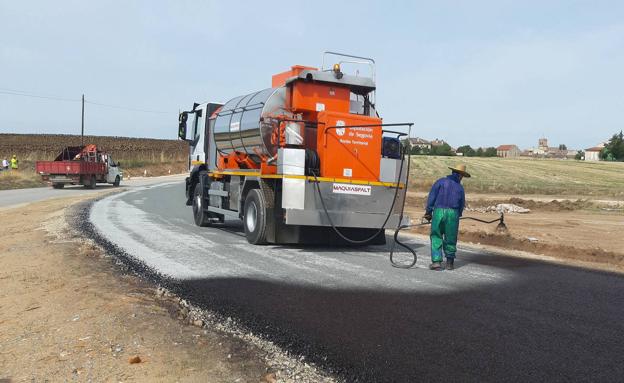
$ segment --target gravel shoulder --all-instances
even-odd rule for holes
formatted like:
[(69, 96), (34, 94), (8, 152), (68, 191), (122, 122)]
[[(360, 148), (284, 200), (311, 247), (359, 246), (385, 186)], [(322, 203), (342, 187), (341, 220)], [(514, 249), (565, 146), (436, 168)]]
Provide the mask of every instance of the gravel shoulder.
[(198, 323), (192, 325), (182, 322), (184, 310), (176, 298), (157, 290), (151, 285), (130, 274), (120, 272), (120, 268), (96, 246), (73, 233), (66, 223), (65, 208), (90, 196), (56, 199), (0, 211), (3, 229), (0, 233), (0, 327), (0, 380), (21, 381), (186, 381), (241, 382), (275, 381), (275, 377), (258, 347), (228, 334)]

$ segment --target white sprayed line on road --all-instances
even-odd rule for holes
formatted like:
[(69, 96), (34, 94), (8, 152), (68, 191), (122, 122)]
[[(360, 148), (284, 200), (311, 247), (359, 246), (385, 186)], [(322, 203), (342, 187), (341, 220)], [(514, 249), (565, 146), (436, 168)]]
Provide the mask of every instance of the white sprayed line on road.
[[(291, 281), (300, 283), (302, 282), (312, 284), (317, 283), (318, 279), (314, 278), (314, 275), (317, 271), (302, 264), (285, 259), (277, 252), (267, 246), (263, 247), (259, 247), (247, 244), (247, 245), (241, 243), (230, 245), (234, 248), (258, 257), (263, 257), (263, 267), (264, 271), (263, 275), (265, 278), (281, 280), (285, 279)], [(285, 269), (276, 268), (276, 263), (285, 267)]]
[[(265, 260), (268, 275), (274, 275), (282, 271), (274, 267), (276, 263), (286, 267), (284, 277), (300, 281), (307, 281), (313, 283), (318, 283), (321, 279), (326, 283), (333, 281), (341, 282), (338, 284), (343, 284), (347, 281), (366, 281), (367, 283), (374, 279), (379, 277), (383, 272), (367, 268), (363, 266), (345, 262), (333, 258), (328, 254), (321, 254), (308, 251), (304, 251), (298, 248), (291, 248), (279, 246), (272, 246), (258, 247), (242, 241), (232, 246), (242, 251), (249, 252), (261, 257)], [(345, 273), (355, 275), (359, 278), (345, 278)], [(295, 269), (302, 272), (292, 273)], [(363, 283), (355, 283), (360, 286)]]
[[(477, 264), (473, 264), (468, 261), (453, 271), (453, 273), (459, 276), (469, 278), (478, 281), (484, 281), (491, 283), (508, 280), (513, 277), (513, 273), (498, 268)], [(467, 254), (479, 256), (484, 252), (475, 249), (467, 248), (460, 246), (458, 249), (458, 259), (457, 263), (463, 263), (462, 254)], [(430, 261), (430, 253), (425, 254), (418, 254), (419, 261), (417, 265), (420, 268), (424, 268), (428, 269), (428, 265)], [(407, 237), (410, 238), (403, 242), (409, 245), (422, 244), (429, 246), (426, 241), (416, 237)]]
[[(242, 251), (251, 252), (266, 259), (271, 264), (277, 263), (288, 268), (283, 270), (273, 267), (268, 270), (269, 275), (285, 274), (281, 278), (285, 278), (299, 283), (304, 282), (326, 286), (374, 289), (382, 289), (395, 288), (404, 292), (406, 288), (422, 290), (423, 288), (432, 290), (443, 291), (450, 290), (449, 286), (437, 283), (431, 283), (420, 278), (415, 274), (399, 276), (396, 269), (377, 270), (363, 265), (351, 263), (334, 258), (329, 254), (306, 251), (296, 248), (272, 247), (273, 248), (260, 247), (243, 243), (234, 246)], [(335, 252), (330, 254), (339, 256), (342, 252)]]
[(475, 279), (483, 279), (495, 282), (510, 278), (512, 277), (512, 274), (497, 268), (489, 267), (481, 265), (476, 265), (468, 263), (461, 267), (458, 271), (461, 271), (462, 274), (466, 275)]

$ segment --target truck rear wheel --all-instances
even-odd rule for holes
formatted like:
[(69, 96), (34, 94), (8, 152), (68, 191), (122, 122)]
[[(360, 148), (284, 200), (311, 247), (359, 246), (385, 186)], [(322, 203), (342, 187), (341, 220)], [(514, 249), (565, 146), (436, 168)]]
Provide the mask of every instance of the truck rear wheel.
[(53, 183), (52, 186), (54, 189), (62, 189), (64, 188), (64, 184), (62, 183)]
[(266, 228), (267, 224), (266, 215), (266, 202), (262, 193), (259, 189), (253, 189), (249, 191), (245, 200), (244, 208), (243, 223), (246, 237), (249, 243), (254, 244), (266, 244)]
[(87, 183), (84, 184), (84, 187), (90, 189), (95, 189), (96, 185), (96, 179), (95, 175), (91, 175)]
[(198, 183), (195, 187), (193, 195), (192, 207), (195, 224), (198, 226), (203, 227), (209, 226), (211, 222), (210, 213), (204, 210), (204, 202), (205, 202), (203, 194), (202, 187), (201, 183)]

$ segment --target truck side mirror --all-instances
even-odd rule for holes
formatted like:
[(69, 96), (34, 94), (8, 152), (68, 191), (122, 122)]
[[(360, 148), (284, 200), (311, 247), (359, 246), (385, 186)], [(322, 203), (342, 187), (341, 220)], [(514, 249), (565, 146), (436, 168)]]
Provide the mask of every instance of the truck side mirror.
[(186, 134), (187, 136), (187, 126), (188, 112), (181, 112), (179, 115), (179, 126), (178, 137), (183, 140), (187, 141)]

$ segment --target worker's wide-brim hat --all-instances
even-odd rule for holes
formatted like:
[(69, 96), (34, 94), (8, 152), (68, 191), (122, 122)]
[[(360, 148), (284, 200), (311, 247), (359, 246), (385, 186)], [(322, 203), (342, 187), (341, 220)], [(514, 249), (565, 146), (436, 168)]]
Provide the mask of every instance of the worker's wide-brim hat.
[(466, 165), (462, 164), (459, 164), (454, 167), (449, 167), (452, 171), (460, 174), (467, 178), (469, 178), (472, 176), (466, 170)]

